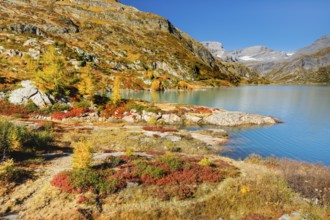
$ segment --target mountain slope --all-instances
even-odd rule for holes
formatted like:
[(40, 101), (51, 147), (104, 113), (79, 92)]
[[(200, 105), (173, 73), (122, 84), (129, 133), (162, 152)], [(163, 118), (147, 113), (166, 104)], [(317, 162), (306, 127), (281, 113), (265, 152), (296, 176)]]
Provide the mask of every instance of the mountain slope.
[(295, 52), (292, 57), (292, 59), (294, 59), (301, 56), (306, 55), (308, 55), (316, 53), (320, 51), (329, 47), (330, 47), (330, 36), (324, 35), (326, 36), (323, 36), (318, 39), (311, 44), (303, 48), (296, 51)]
[[(67, 0), (61, 1), (53, 0), (49, 1), (41, 0), (4, 0), (0, 6), (0, 57), (10, 65), (0, 67), (3, 77), (12, 76), (19, 79), (31, 77), (26, 75), (26, 61), (23, 57), (30, 56), (37, 59), (49, 44), (53, 44), (65, 57), (68, 63), (67, 67), (73, 71), (77, 70), (87, 62), (92, 64), (91, 66), (98, 75), (98, 80), (108, 84), (112, 84), (114, 76), (119, 75), (124, 78), (122, 87), (134, 89), (149, 89), (153, 80), (160, 80), (164, 88), (176, 88), (181, 80), (187, 82), (193, 86), (202, 86), (219, 85), (219, 83), (239, 83), (242, 76), (230, 71), (228, 67), (213, 57), (211, 53), (199, 43), (184, 33), (177, 29), (166, 19), (154, 14), (142, 12), (113, 0)], [(12, 64), (14, 60), (20, 60), (17, 64)], [(244, 68), (239, 72), (245, 72)]]
[(297, 58), (289, 62), (282, 64), (283, 65), (280, 69), (275, 69), (267, 74), (266, 78), (270, 79), (274, 82), (281, 83), (308, 84), (330, 84), (330, 47), (322, 50), (316, 53), (309, 55), (304, 55)]

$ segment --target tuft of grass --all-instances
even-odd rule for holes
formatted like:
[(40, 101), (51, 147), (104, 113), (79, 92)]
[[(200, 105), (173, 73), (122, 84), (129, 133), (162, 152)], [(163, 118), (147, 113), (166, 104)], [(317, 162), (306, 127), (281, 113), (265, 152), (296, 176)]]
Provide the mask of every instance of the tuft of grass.
[(129, 157), (132, 157), (134, 154), (134, 149), (133, 149), (129, 147), (128, 147), (125, 152), (125, 155)]

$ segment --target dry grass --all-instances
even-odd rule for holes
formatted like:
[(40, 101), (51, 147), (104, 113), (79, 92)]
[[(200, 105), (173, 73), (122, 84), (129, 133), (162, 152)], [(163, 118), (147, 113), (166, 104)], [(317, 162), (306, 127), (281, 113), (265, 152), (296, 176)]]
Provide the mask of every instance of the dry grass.
[(317, 204), (324, 205), (330, 205), (330, 168), (319, 164), (314, 164), (286, 159), (266, 158), (262, 158), (257, 155), (251, 155), (246, 161), (251, 163), (260, 164), (267, 166), (268, 168), (278, 170), (283, 176), (290, 186), (295, 192), (300, 193), (304, 197)]
[(326, 167), (318, 164), (310, 164), (302, 162), (295, 161), (282, 159), (278, 162), (277, 166), (283, 173), (285, 178), (288, 182), (289, 186), (304, 197), (310, 199), (314, 202), (323, 205), (330, 205), (330, 167)]

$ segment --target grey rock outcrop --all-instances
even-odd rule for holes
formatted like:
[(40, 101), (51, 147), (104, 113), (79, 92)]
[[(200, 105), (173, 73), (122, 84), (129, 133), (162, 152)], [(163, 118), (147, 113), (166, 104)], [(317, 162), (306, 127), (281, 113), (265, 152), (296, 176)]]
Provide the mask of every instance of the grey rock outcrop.
[(248, 125), (246, 126), (253, 125), (260, 125), (275, 124), (280, 122), (280, 121), (272, 117), (268, 116), (264, 116), (255, 114), (251, 114), (240, 112), (230, 112), (224, 111), (226, 112), (217, 112), (209, 116), (203, 118), (204, 123), (213, 125), (224, 126), (239, 126)]
[(159, 118), (159, 122), (164, 122), (166, 124), (181, 124), (182, 122), (181, 116), (180, 118), (178, 115), (174, 114), (163, 114), (161, 118), (160, 120)]
[(22, 81), (21, 84), (22, 88), (17, 89), (11, 92), (9, 96), (9, 102), (13, 103), (14, 104), (27, 104), (30, 100), (37, 106), (42, 108), (48, 105), (52, 105), (53, 101), (54, 101), (53, 97), (50, 96), (40, 91), (37, 87), (32, 84), (32, 81), (28, 80), (24, 81)]

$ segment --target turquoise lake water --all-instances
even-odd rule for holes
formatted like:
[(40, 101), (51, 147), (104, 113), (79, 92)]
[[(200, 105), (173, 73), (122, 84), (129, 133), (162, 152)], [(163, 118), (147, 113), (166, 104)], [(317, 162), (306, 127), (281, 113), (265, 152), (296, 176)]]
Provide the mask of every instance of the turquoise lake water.
[(124, 93), (124, 97), (137, 98), (150, 101), (162, 102), (183, 103), (213, 107), (234, 111), (241, 111), (273, 116), (285, 122), (285, 123), (271, 126), (244, 129), (226, 128), (231, 134), (230, 142), (226, 146), (229, 150), (220, 154), (237, 159), (243, 159), (250, 154), (255, 153), (265, 157), (270, 156), (283, 157), (328, 165), (330, 165), (330, 87), (314, 86), (243, 86), (232, 88), (220, 88), (197, 91), (181, 91), (151, 92), (145, 91)]

